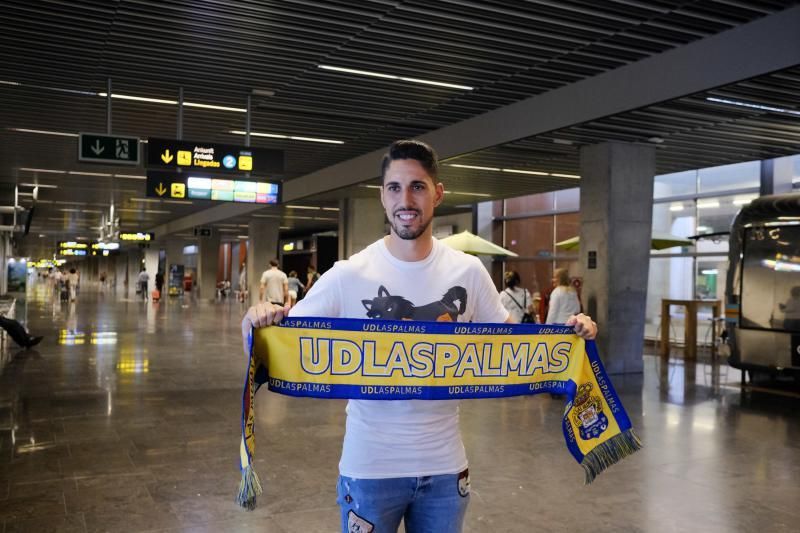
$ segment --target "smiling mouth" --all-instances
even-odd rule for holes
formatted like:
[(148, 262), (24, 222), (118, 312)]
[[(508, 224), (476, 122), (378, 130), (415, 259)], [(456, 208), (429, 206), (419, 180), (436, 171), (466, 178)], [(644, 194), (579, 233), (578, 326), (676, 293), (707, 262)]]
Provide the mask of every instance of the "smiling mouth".
[(418, 211), (405, 211), (401, 212), (396, 212), (394, 216), (403, 222), (409, 222), (415, 220), (419, 215)]

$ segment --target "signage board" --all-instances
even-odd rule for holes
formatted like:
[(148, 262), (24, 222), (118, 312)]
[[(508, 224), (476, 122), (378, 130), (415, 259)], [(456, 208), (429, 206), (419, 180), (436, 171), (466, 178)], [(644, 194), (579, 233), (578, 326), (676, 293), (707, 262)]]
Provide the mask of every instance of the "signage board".
[(146, 242), (153, 241), (155, 237), (154, 233), (142, 232), (120, 232), (119, 237), (120, 241), (141, 242)]
[(170, 199), (187, 199), (264, 204), (278, 204), (280, 199), (280, 187), (278, 183), (260, 181), (224, 179), (186, 172), (181, 173), (153, 171), (147, 170), (147, 197)]
[(84, 256), (88, 255), (89, 243), (81, 243), (73, 241), (62, 241), (58, 243), (58, 254), (64, 256)]
[(211, 228), (194, 228), (194, 234), (195, 236), (204, 237), (210, 237), (212, 233), (212, 232)]
[(193, 170), (223, 172), (247, 172), (276, 174), (284, 172), (284, 151), (280, 150), (257, 148), (211, 143), (202, 143), (189, 141), (152, 138), (148, 140), (147, 155), (147, 167), (159, 167), (182, 168), (188, 170)]
[(91, 162), (111, 164), (138, 165), (140, 161), (139, 138), (126, 136), (79, 133), (78, 160), (82, 162)]

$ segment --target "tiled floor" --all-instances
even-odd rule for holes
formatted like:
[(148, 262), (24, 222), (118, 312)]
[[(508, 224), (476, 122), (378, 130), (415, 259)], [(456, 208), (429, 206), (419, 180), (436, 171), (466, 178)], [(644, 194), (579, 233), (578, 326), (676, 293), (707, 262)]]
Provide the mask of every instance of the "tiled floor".
[[(0, 520), (4, 531), (181, 531), (338, 532), (335, 483), (344, 419), (344, 402), (286, 398), (264, 391), (258, 397), (257, 468), (266, 489), (255, 512), (244, 512), (232, 502), (239, 483), (238, 452), (243, 358), (238, 326), (241, 310), (237, 304), (142, 303), (86, 291), (77, 304), (52, 303), (43, 289), (32, 292), (26, 311), (32, 331), (47, 336), (37, 351), (13, 352), (0, 377)], [(469, 532), (595, 531), (612, 532), (776, 532), (800, 531), (800, 399), (739, 391), (739, 373), (723, 366), (668, 364), (647, 356), (644, 375), (613, 380), (646, 448), (610, 470), (589, 487), (582, 485), (582, 471), (566, 451), (559, 426), (563, 403), (546, 396), (462, 402), (462, 428), (471, 463), (472, 497), (465, 529)]]

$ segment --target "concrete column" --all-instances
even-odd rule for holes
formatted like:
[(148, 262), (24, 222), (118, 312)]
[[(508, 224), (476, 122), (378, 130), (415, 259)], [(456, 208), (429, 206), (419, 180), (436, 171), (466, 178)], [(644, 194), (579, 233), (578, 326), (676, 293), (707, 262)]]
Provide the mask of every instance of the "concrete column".
[(247, 262), (247, 281), (250, 305), (258, 303), (259, 288), (261, 275), (269, 266), (269, 261), (278, 257), (279, 221), (273, 220), (256, 219), (249, 222), (248, 235), (249, 244)]
[(144, 251), (145, 267), (150, 277), (150, 283), (151, 291), (155, 286), (155, 277), (158, 271), (159, 250), (157, 246), (151, 244), (151, 248), (146, 248)]
[(215, 229), (210, 237), (200, 237), (198, 241), (198, 257), (197, 272), (198, 276), (197, 285), (199, 292), (198, 298), (201, 298), (207, 301), (214, 301), (216, 294), (216, 282), (218, 266), (218, 260), (220, 244), (220, 235)]
[(600, 331), (597, 342), (602, 361), (610, 374), (643, 372), (642, 360), (651, 235), (655, 165), (655, 152), (653, 148), (620, 143), (604, 143), (582, 148), (580, 152), (581, 175), (580, 194), (581, 201), (580, 264), (584, 281), (583, 295), (585, 310), (598, 324)]
[(386, 228), (385, 214), (379, 199), (375, 198), (347, 198), (340, 201), (338, 237), (339, 246), (338, 259), (345, 259), (362, 250), (386, 234)]
[(127, 259), (128, 290), (125, 297), (136, 297), (136, 286), (137, 278), (142, 266), (142, 252), (138, 249), (133, 249), (128, 252)]
[(760, 185), (760, 195), (783, 194), (792, 192), (793, 169), (794, 163), (794, 156), (790, 156), (768, 160), (761, 160)]

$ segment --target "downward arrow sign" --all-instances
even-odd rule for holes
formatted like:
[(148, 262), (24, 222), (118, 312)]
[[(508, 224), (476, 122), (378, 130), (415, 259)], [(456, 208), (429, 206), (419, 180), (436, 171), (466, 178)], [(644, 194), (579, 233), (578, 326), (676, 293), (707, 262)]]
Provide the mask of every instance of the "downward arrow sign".
[(94, 145), (90, 147), (94, 154), (99, 156), (104, 150), (105, 148), (100, 144), (100, 140), (98, 139), (97, 139)]

